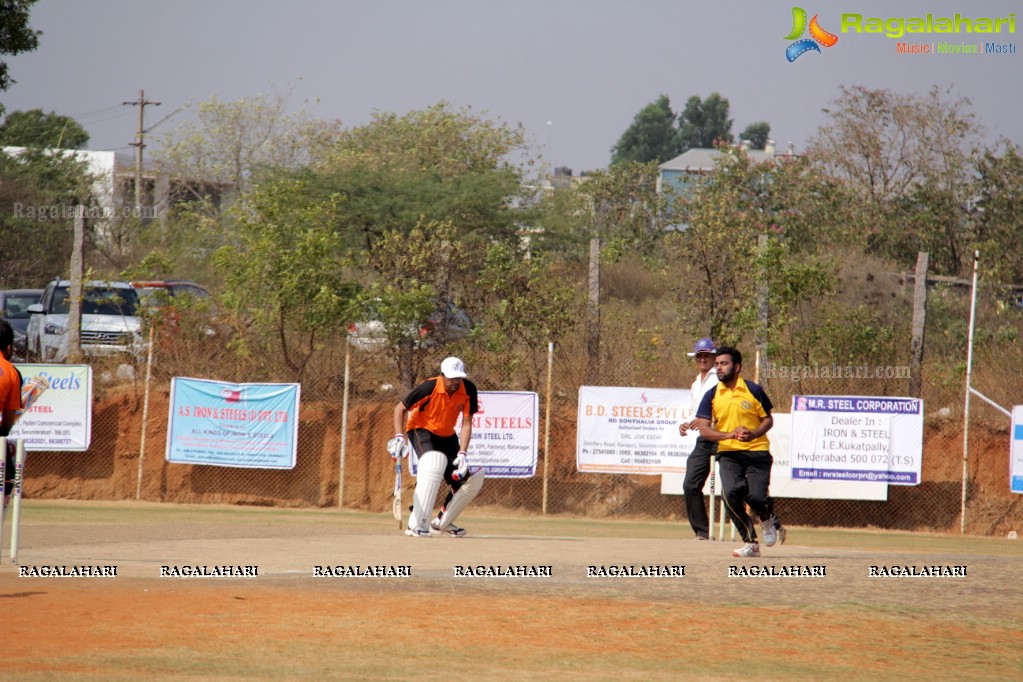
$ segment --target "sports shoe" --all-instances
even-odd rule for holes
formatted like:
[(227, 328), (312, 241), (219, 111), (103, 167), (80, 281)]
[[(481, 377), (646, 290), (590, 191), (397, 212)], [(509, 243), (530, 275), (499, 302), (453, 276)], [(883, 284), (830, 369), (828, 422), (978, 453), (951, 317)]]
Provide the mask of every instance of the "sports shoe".
[(424, 528), (409, 528), (404, 531), (406, 535), (413, 537), (430, 537), (431, 533), (428, 529)]
[(453, 523), (449, 523), (445, 528), (441, 528), (437, 519), (435, 519), (430, 526), (429, 533), (432, 535), (447, 535), (455, 537), (462, 537), (466, 535), (466, 530), (463, 528), (455, 526)]
[(768, 519), (761, 522), (762, 530), (762, 536), (764, 544), (768, 547), (772, 547), (777, 543), (778, 535), (774, 525), (774, 515)]
[(695, 535), (693, 539), (696, 541), (707, 541), (709, 540), (708, 536), (700, 535)]
[(759, 546), (757, 543), (746, 543), (744, 546), (733, 551), (733, 556), (743, 558), (753, 558), (761, 556)]
[(769, 547), (779, 544), (784, 544), (785, 541), (786, 531), (778, 520), (776, 516), (772, 514), (769, 518), (761, 523), (762, 527), (764, 544)]

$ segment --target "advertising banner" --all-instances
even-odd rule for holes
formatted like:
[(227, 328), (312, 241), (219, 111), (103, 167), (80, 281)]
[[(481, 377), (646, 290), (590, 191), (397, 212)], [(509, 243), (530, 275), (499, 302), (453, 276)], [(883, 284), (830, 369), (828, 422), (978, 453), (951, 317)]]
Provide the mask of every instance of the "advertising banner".
[(1023, 405), (1018, 405), (1013, 407), (1010, 449), (1010, 492), (1023, 494)]
[(166, 461), (174, 463), (269, 469), (293, 469), (296, 463), (300, 384), (239, 384), (175, 377), (171, 383)]
[(11, 433), (11, 437), (24, 440), (27, 451), (87, 451), (91, 442), (92, 404), (92, 369), (89, 365), (27, 364), (16, 363), (17, 367), (25, 380), (37, 376), (47, 379), (49, 386), (30, 409), (20, 417)]
[(484, 468), (487, 478), (529, 478), (535, 474), (538, 460), (538, 394), (531, 392), (483, 392), (479, 392), (479, 412), (474, 416), (472, 436), (468, 452), (471, 469)]
[[(472, 471), (483, 469), (487, 478), (529, 478), (535, 475), (538, 461), (538, 395), (533, 392), (496, 392), (480, 391), (478, 395), (479, 401), (479, 412), (473, 417), (473, 428), (468, 453), (468, 460)], [(410, 471), (416, 476), (418, 460), (414, 448), (410, 458)], [(459, 434), (461, 427), (461, 418), (455, 425), (455, 432)]]
[(916, 485), (920, 483), (923, 445), (923, 400), (911, 398), (845, 396), (793, 396), (792, 403), (791, 469), (793, 478), (874, 482), (884, 482), (897, 485)]
[(686, 458), (695, 446), (696, 434), (692, 432), (684, 438), (679, 436), (678, 425), (691, 411), (690, 391), (686, 389), (659, 389), (628, 387), (601, 387), (581, 386), (579, 392), (577, 427), (577, 470), (581, 472), (644, 474), (684, 473)]
[[(771, 476), (770, 495), (775, 498), (829, 499), (885, 501), (888, 496), (888, 486), (886, 482), (867, 482), (827, 479), (797, 479), (792, 477), (790, 463), (792, 415), (788, 413), (773, 412), (774, 425), (768, 434), (773, 461)], [(664, 474), (662, 481), (661, 493), (683, 495), (683, 475), (673, 474)], [(703, 495), (710, 495), (709, 480), (704, 486)], [(718, 482), (717, 493), (721, 494), (721, 486)]]

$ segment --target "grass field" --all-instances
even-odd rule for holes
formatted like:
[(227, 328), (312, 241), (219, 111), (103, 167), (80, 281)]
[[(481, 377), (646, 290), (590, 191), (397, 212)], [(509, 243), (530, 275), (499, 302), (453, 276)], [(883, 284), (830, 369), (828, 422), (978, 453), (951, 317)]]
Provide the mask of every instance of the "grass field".
[[(469, 537), (416, 539), (401, 536), (390, 516), (335, 511), (26, 500), (23, 508), (19, 565), (11, 566), (5, 546), (0, 573), (5, 673), (11, 680), (212, 679), (538, 680), (819, 679), (833, 677), (870, 680), (1020, 679), (1023, 675), (1023, 583), (1018, 578), (1023, 542), (988, 538), (792, 527), (788, 542), (751, 561), (731, 558), (732, 543), (691, 541), (688, 527), (679, 523), (504, 516), (471, 510), (464, 517)], [(587, 577), (591, 567), (685, 566), (682, 577)], [(160, 577), (161, 570), (200, 566), (255, 566), (256, 577)], [(318, 567), (410, 567), (411, 577), (313, 577)], [(960, 567), (961, 577), (870, 577), (871, 567)], [(551, 570), (547, 577), (463, 577), (458, 570), (512, 566)], [(776, 571), (794, 566), (823, 568), (826, 575), (813, 577), (728, 576), (731, 570), (753, 567)], [(116, 566), (117, 577), (18, 577), (21, 571), (37, 574), (87, 566)]]

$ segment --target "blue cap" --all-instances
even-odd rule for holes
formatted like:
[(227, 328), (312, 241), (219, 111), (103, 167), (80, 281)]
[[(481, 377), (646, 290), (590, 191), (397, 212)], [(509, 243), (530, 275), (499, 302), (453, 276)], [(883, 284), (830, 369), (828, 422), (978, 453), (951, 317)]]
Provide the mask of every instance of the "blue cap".
[(712, 339), (708, 338), (701, 338), (695, 343), (694, 352), (688, 353), (691, 358), (698, 354), (703, 353), (716, 353), (716, 346)]

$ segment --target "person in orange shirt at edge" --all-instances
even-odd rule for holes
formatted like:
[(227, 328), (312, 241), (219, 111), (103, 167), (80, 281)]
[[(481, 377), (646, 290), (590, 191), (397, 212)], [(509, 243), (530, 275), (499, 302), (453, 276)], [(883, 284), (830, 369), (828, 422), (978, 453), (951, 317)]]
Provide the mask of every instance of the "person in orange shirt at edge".
[(785, 541), (786, 531), (775, 515), (773, 501), (769, 494), (770, 477), (773, 458), (769, 450), (770, 444), (766, 434), (773, 427), (772, 404), (762, 387), (741, 377), (742, 354), (734, 347), (721, 347), (716, 350), (715, 367), (719, 382), (716, 388), (705, 394), (696, 415), (701, 437), (718, 443), (718, 454), (724, 497), (729, 514), (745, 544), (732, 552), (735, 557), (760, 557), (760, 549), (752, 519), (746, 511), (746, 503), (761, 520), (764, 544), (769, 547)]
[[(432, 535), (464, 536), (467, 532), (453, 523), (479, 492), (483, 485), (484, 473), (482, 469), (470, 473), (466, 452), (472, 435), (472, 418), (479, 410), (477, 387), (467, 377), (463, 361), (455, 357), (448, 357), (442, 362), (440, 375), (429, 379), (416, 386), (394, 407), (394, 436), (388, 443), (388, 450), (392, 457), (407, 456), (409, 444), (414, 448), (418, 458), (418, 469), (412, 511), (405, 534), (415, 537), (428, 537)], [(442, 480), (452, 486), (437, 517), (429, 522)], [(462, 421), (459, 434), (454, 431), (460, 416)]]
[[(0, 320), (0, 436), (8, 436), (18, 418), (22, 406), (21, 397), (22, 377), (10, 361), (13, 349), (14, 331), (7, 320)], [(0, 503), (5, 507), (12, 490), (15, 471), (14, 450), (14, 442), (8, 442), (7, 452), (0, 452), (0, 456), (6, 457), (4, 481), (0, 485), (4, 489)]]

